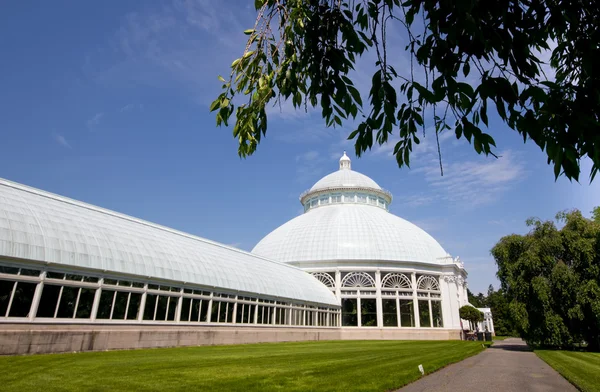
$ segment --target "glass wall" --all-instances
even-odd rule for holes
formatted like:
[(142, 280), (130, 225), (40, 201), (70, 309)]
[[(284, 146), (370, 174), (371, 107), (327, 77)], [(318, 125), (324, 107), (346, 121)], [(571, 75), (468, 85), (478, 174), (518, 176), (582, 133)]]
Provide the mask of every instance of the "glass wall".
[[(438, 276), (399, 272), (339, 271), (324, 271), (320, 270), (311, 273), (334, 292), (339, 291), (342, 303), (342, 326), (351, 327), (402, 327), (443, 328), (443, 324), (441, 294)], [(378, 318), (377, 309), (378, 293), (381, 299), (381, 319)], [(336, 288), (336, 279), (340, 279), (340, 286)], [(378, 288), (376, 282), (378, 277), (380, 282)]]
[(342, 326), (358, 326), (358, 319), (357, 302), (357, 298), (343, 298), (342, 301)]
[(93, 322), (140, 322), (254, 324), (262, 324), (292, 326), (338, 326), (340, 310), (334, 308), (318, 307), (300, 303), (281, 302), (267, 299), (168, 285), (162, 285), (155, 282), (124, 280), (109, 277), (81, 275), (51, 270), (32, 269), (0, 264), (0, 322), (18, 318), (22, 321), (43, 321), (71, 319)]

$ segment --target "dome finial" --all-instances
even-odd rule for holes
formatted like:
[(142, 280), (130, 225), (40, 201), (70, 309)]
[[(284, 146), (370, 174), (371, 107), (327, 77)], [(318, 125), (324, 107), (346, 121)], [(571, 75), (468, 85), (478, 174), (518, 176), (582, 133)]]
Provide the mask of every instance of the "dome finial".
[(339, 163), (339, 169), (342, 170), (351, 170), (351, 162), (350, 158), (346, 155), (346, 151), (344, 151), (344, 153), (342, 157), (340, 158)]

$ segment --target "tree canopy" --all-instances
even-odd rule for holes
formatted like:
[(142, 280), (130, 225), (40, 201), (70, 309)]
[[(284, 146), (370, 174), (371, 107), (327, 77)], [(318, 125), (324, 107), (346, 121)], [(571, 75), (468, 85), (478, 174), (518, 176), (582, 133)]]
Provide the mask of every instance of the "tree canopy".
[(482, 308), (486, 307), (490, 308), (492, 314), (495, 334), (499, 336), (517, 336), (510, 313), (509, 302), (506, 295), (502, 289), (496, 290), (490, 285), (486, 295), (482, 293), (475, 295), (467, 288), (469, 303), (478, 308)]
[(557, 218), (564, 226), (559, 230), (553, 221), (528, 220), (531, 231), (525, 235), (514, 234), (502, 238), (491, 251), (498, 266), (498, 276), (509, 303), (510, 315), (519, 334), (529, 343), (535, 345), (564, 348), (570, 348), (585, 342), (590, 350), (600, 351), (600, 266), (600, 223), (593, 220), (585, 218), (578, 210), (558, 213)]
[(459, 315), (461, 319), (469, 321), (474, 329), (478, 322), (484, 321), (484, 314), (473, 306), (469, 305), (466, 305), (459, 308)]
[[(453, 131), (458, 139), (466, 139), (478, 154), (495, 155), (496, 142), (486, 130), (490, 110), (495, 110), (501, 119), (526, 141), (534, 141), (545, 153), (556, 174), (579, 180), (581, 158), (588, 157), (593, 161), (591, 181), (600, 167), (600, 73), (596, 72), (600, 59), (600, 8), (595, 0), (497, 0), (493, 1), (391, 0), (255, 0), (257, 18), (254, 26), (246, 31), (248, 40), (240, 58), (233, 61), (229, 78), (221, 78), (223, 91), (210, 106), (216, 113), (217, 125), (227, 125), (234, 114), (233, 134), (239, 143), (238, 155), (245, 157), (253, 153), (267, 130), (267, 107), (289, 100), (296, 109), (319, 106), (327, 126), (342, 126), (345, 122), (354, 127), (348, 138), (354, 140), (357, 157), (376, 144), (386, 143), (392, 135), (400, 136), (393, 152), (400, 167), (410, 164), (410, 155), (427, 128), (432, 128), (436, 138), (442, 131)], [(359, 57), (368, 51), (376, 55), (367, 104), (355, 84), (352, 73)], [(402, 49), (409, 59), (407, 65), (391, 58)], [(405, 37), (390, 34), (401, 30)]]

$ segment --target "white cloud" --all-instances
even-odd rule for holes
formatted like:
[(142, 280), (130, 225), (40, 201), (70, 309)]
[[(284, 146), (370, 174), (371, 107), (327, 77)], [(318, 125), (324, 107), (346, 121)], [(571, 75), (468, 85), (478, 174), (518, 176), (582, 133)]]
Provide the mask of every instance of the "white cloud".
[(136, 110), (143, 111), (144, 107), (144, 105), (140, 103), (131, 103), (122, 107), (122, 108), (118, 111), (122, 113), (124, 112), (128, 112)]
[(490, 203), (496, 200), (505, 192), (526, 176), (525, 164), (519, 154), (510, 150), (498, 154), (500, 158), (478, 156), (476, 160), (448, 162), (448, 159), (444, 164), (444, 175), (440, 176), (439, 164), (436, 159), (431, 160), (423, 166), (415, 169), (414, 172), (423, 175), (425, 180), (430, 186), (431, 191), (439, 199), (463, 206), (474, 207)]
[(327, 166), (324, 164), (327, 160), (321, 153), (315, 150), (311, 150), (304, 153), (297, 155), (295, 159), (296, 161), (296, 170), (297, 176), (296, 180), (299, 182), (313, 181), (317, 178), (324, 174), (324, 170)]
[(57, 143), (66, 148), (71, 149), (73, 148), (63, 135), (54, 133), (53, 136), (53, 137)]
[(100, 113), (97, 113), (91, 118), (87, 121), (87, 126), (90, 130), (94, 128), (99, 124), (101, 120), (104, 116), (104, 113)]
[(147, 7), (143, 11), (129, 13), (123, 19), (120, 26), (110, 41), (87, 56), (84, 70), (88, 76), (99, 83), (119, 87), (128, 84), (141, 84), (159, 88), (176, 88), (203, 104), (209, 103), (219, 90), (220, 84), (217, 79), (218, 74), (228, 75), (230, 63), (242, 54), (246, 38), (242, 31), (252, 26), (256, 13), (245, 7), (231, 6), (227, 4), (203, 0), (172, 0), (158, 7)]

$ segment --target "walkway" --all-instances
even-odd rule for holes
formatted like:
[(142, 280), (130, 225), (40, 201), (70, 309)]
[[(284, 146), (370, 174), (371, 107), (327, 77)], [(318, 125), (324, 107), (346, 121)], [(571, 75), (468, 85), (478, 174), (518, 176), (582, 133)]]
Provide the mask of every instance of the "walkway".
[(573, 386), (548, 365), (536, 356), (521, 339), (510, 338), (503, 341), (495, 341), (492, 347), (477, 355), (428, 375), (417, 381), (401, 389), (400, 392), (443, 391), (465, 391), (510, 392), (515, 391), (574, 392), (578, 391)]

